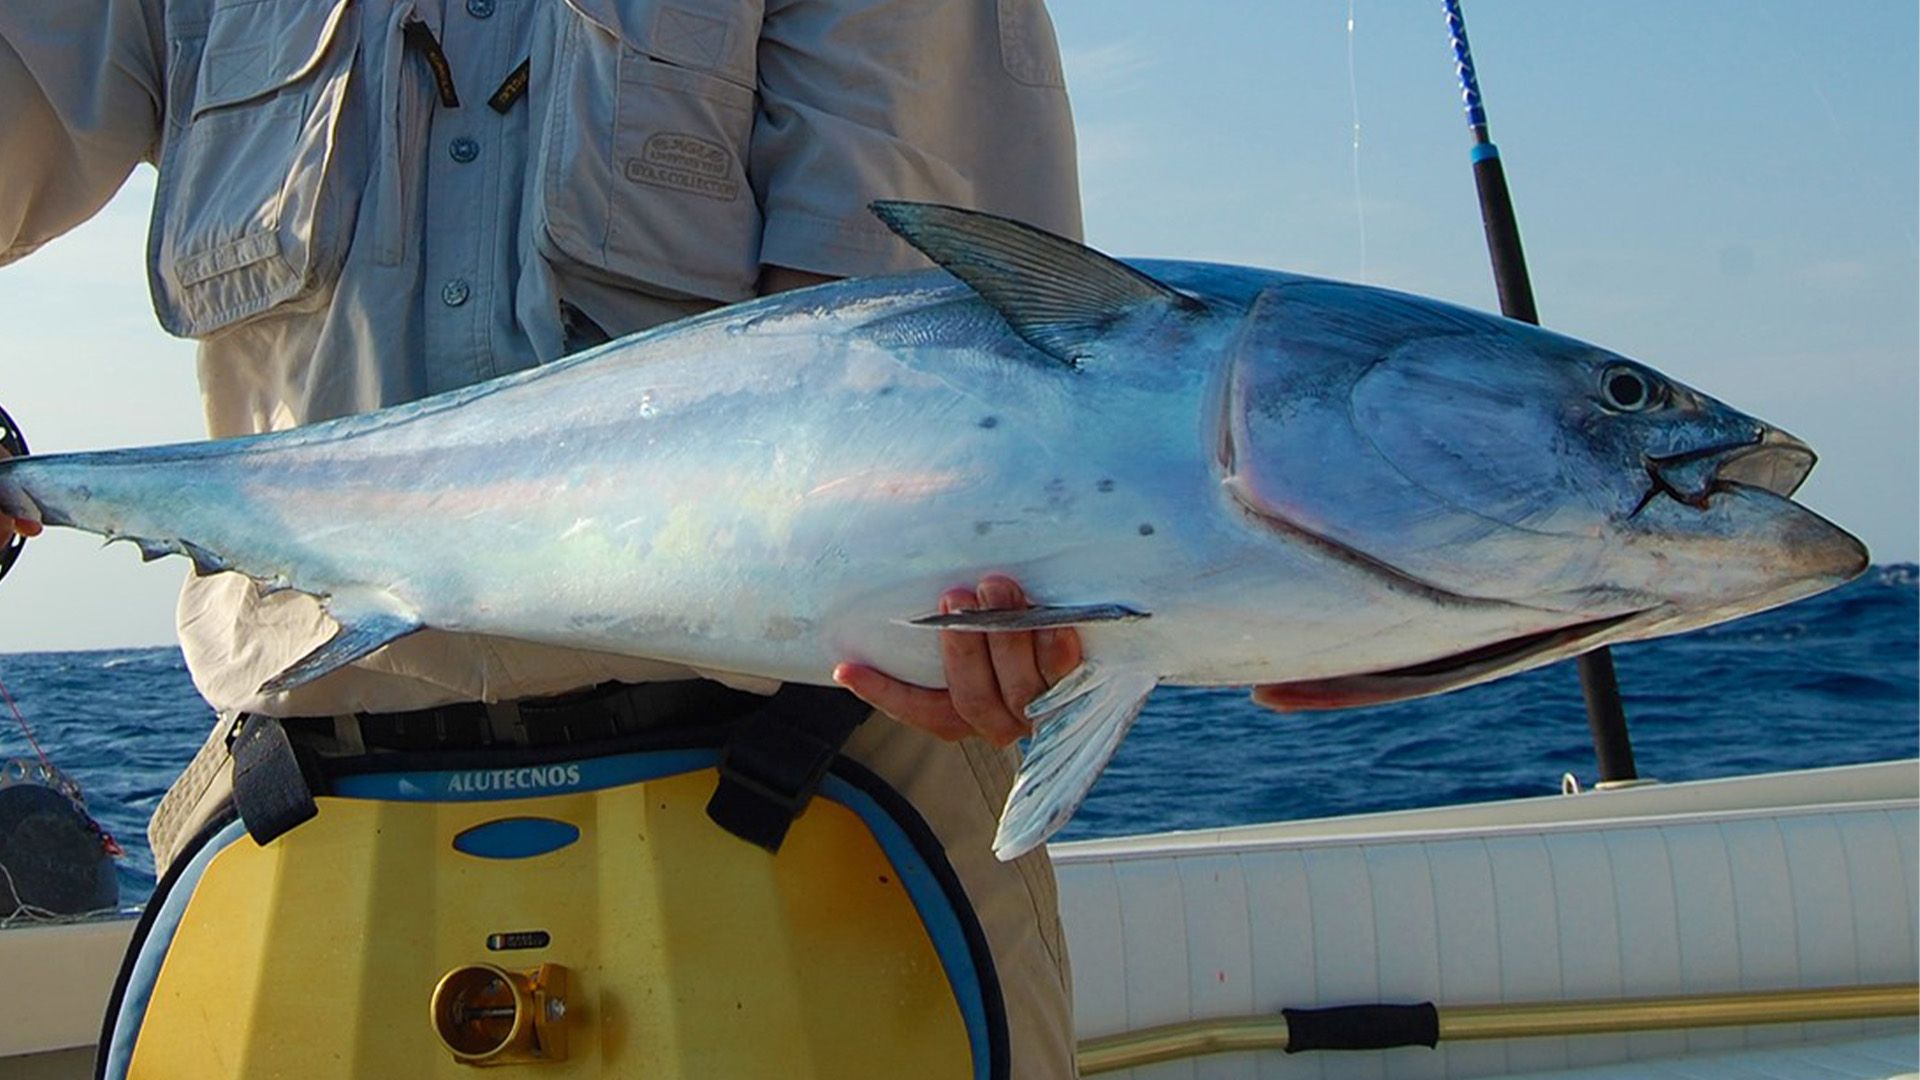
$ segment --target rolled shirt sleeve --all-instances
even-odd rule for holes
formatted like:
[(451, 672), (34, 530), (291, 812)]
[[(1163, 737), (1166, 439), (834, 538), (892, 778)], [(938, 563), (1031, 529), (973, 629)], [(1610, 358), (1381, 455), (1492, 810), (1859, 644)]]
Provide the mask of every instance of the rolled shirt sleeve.
[(138, 162), (153, 159), (163, 111), (163, 23), (157, 0), (8, 0), (0, 5), (0, 266), (17, 259), (90, 217), (112, 197)]
[(751, 140), (750, 173), (765, 216), (760, 262), (831, 275), (869, 274), (924, 267), (925, 260), (891, 233), (866, 208), (872, 199), (897, 198), (948, 203), (999, 213), (1078, 239), (1080, 215), (1072, 124), (1053, 29), (1040, 0), (789, 0), (768, 3), (758, 52), (759, 108)]

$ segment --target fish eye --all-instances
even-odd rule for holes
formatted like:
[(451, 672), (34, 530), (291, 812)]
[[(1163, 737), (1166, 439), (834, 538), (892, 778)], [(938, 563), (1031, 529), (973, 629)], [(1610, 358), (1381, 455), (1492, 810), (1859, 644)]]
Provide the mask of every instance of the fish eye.
[(1663, 396), (1663, 388), (1651, 378), (1634, 368), (1623, 365), (1612, 365), (1602, 371), (1600, 378), (1600, 386), (1603, 402), (1609, 407), (1620, 412), (1640, 412), (1657, 405)]

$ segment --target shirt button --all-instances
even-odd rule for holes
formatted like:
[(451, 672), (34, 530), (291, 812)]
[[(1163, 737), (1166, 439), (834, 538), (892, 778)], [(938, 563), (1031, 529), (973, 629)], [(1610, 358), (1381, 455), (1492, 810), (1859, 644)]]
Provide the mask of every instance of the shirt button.
[(443, 287), (441, 295), (444, 304), (450, 307), (457, 307), (465, 303), (470, 298), (470, 287), (467, 280), (457, 278), (447, 281)]
[(494, 13), (495, 7), (494, 0), (466, 0), (466, 9), (471, 16), (478, 19), (487, 19)]
[(452, 140), (449, 145), (449, 153), (453, 160), (460, 163), (468, 163), (476, 159), (480, 151), (479, 143), (474, 139), (467, 137), (460, 137)]

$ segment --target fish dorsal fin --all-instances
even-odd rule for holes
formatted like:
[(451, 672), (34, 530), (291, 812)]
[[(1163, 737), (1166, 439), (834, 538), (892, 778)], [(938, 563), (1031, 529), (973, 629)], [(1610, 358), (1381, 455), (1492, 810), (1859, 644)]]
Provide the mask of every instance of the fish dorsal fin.
[(1119, 261), (1076, 242), (1003, 217), (941, 205), (885, 200), (872, 203), (870, 208), (896, 233), (974, 290), (1005, 319), (1013, 331), (1036, 348), (1075, 368), (1094, 343), (1117, 320), (1156, 305), (1173, 310), (1198, 310), (1198, 302)]

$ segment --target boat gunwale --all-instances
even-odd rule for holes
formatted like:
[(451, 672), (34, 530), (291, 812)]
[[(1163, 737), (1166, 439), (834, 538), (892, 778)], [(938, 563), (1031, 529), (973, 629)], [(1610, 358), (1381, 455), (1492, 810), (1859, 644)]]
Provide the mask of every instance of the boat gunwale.
[[(1573, 796), (1548, 795), (1226, 827), (1086, 839), (1053, 844), (1049, 848), (1055, 867), (1196, 855), (1242, 854), (1313, 847), (1402, 842), (1429, 842), (1523, 834), (1566, 833), (1655, 825), (1665, 826), (1762, 818), (1920, 808), (1920, 758), (1642, 786)], [(1827, 801), (1766, 800), (1767, 787), (1800, 787), (1808, 776), (1829, 779), (1845, 773), (1869, 782), (1904, 778), (1903, 792)], [(1693, 796), (1716, 798), (1716, 803), (1694, 809), (1669, 804)], [(1724, 798), (1741, 792), (1742, 787), (1755, 797), (1741, 804)], [(1478, 820), (1448, 823), (1447, 817), (1465, 815)], [(1529, 812), (1551, 808), (1550, 816), (1536, 817)]]

